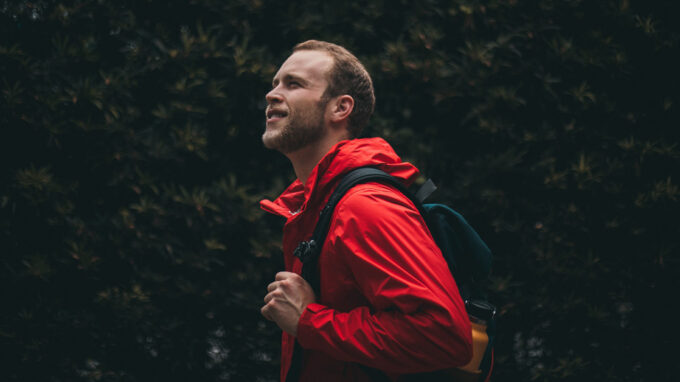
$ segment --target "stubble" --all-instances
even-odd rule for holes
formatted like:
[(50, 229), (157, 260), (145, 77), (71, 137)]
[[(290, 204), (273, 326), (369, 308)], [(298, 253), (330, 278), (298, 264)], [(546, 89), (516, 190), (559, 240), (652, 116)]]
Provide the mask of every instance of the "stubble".
[(321, 139), (324, 130), (323, 125), (323, 112), (327, 103), (322, 100), (318, 102), (317, 107), (304, 109), (297, 112), (291, 110), (284, 125), (276, 129), (266, 129), (262, 136), (262, 140), (265, 147), (277, 150), (285, 154), (293, 152), (315, 143)]

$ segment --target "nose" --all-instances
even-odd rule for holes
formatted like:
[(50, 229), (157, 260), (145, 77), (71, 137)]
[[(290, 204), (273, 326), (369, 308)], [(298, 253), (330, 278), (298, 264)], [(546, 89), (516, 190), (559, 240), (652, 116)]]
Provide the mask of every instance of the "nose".
[(283, 99), (281, 95), (279, 94), (278, 90), (278, 86), (268, 92), (265, 97), (266, 100), (269, 104), (281, 102)]

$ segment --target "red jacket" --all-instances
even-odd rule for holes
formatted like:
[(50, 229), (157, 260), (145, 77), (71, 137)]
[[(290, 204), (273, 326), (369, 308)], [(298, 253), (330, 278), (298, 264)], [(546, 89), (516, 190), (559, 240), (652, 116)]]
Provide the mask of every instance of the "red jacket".
[[(330, 381), (370, 380), (361, 364), (382, 370), (393, 380), (402, 374), (422, 372), (465, 365), (472, 356), (471, 327), (456, 285), (438, 248), (418, 211), (408, 198), (389, 186), (377, 183), (357, 185), (345, 195), (335, 209), (328, 235), (320, 256), (320, 297), (303, 312), (298, 325), (298, 342), (304, 348), (301, 381)], [(377, 167), (411, 185), (419, 172), (411, 163), (402, 162), (387, 142), (379, 138), (340, 141), (319, 162), (304, 185), (297, 179), (275, 201), (263, 200), (260, 205), (265, 211), (285, 217), (283, 248), (286, 270), (300, 274), (302, 263), (292, 254), (298, 243), (310, 238), (321, 210), (344, 174), (355, 168), (369, 165)], [(281, 377), (283, 381), (290, 367), (295, 338), (283, 332), (282, 344)]]

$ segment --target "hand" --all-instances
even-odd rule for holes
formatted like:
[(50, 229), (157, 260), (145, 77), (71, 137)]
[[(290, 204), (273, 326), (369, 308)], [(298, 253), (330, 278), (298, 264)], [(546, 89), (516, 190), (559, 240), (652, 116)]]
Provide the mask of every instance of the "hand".
[(265, 304), (261, 310), (262, 315), (269, 320), (274, 321), (284, 331), (294, 336), (297, 336), (297, 328), (300, 317), (307, 305), (315, 301), (315, 296), (311, 287), (302, 277), (297, 274), (289, 272), (278, 272), (275, 277), (275, 281), (267, 286), (268, 293), (264, 299)]

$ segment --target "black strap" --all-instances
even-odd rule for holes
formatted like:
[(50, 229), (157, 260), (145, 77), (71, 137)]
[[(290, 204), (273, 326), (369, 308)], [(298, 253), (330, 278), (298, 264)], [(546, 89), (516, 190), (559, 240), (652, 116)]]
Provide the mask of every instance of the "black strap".
[[(359, 184), (378, 181), (395, 187), (415, 204), (421, 214), (425, 218), (424, 209), (420, 200), (414, 195), (398, 180), (384, 171), (371, 167), (363, 167), (351, 171), (344, 176), (330, 197), (325, 207), (320, 211), (320, 216), (310, 240), (301, 242), (295, 250), (293, 254), (302, 261), (303, 265), (301, 275), (312, 287), (316, 295), (320, 296), (320, 276), (317, 270), (319, 256), (329, 230), (334, 209), (347, 191)], [(296, 341), (290, 369), (286, 377), (286, 382), (291, 382), (299, 379), (302, 366), (302, 349)], [(389, 380), (385, 374), (379, 370), (361, 365), (363, 370), (375, 381)], [(435, 189), (430, 189), (425, 197)]]
[(297, 340), (295, 340), (293, 352), (291, 360), (291, 364), (286, 377), (285, 382), (297, 382), (300, 380), (302, 368), (302, 354), (303, 350)]
[(317, 270), (318, 259), (329, 230), (334, 209), (345, 194), (352, 188), (358, 184), (377, 181), (385, 183), (395, 187), (403, 194), (410, 198), (416, 206), (423, 217), (427, 216), (426, 215), (419, 199), (414, 195), (397, 179), (385, 172), (379, 169), (371, 167), (363, 167), (351, 171), (344, 176), (330, 197), (326, 205), (320, 213), (320, 216), (310, 240), (301, 242), (295, 250), (294, 255), (300, 259), (303, 264), (301, 275), (310, 284), (317, 295), (320, 291), (319, 273)]
[(419, 202), (423, 203), (433, 192), (437, 190), (437, 188), (433, 181), (429, 178), (420, 188), (417, 192), (416, 191), (415, 197)]

